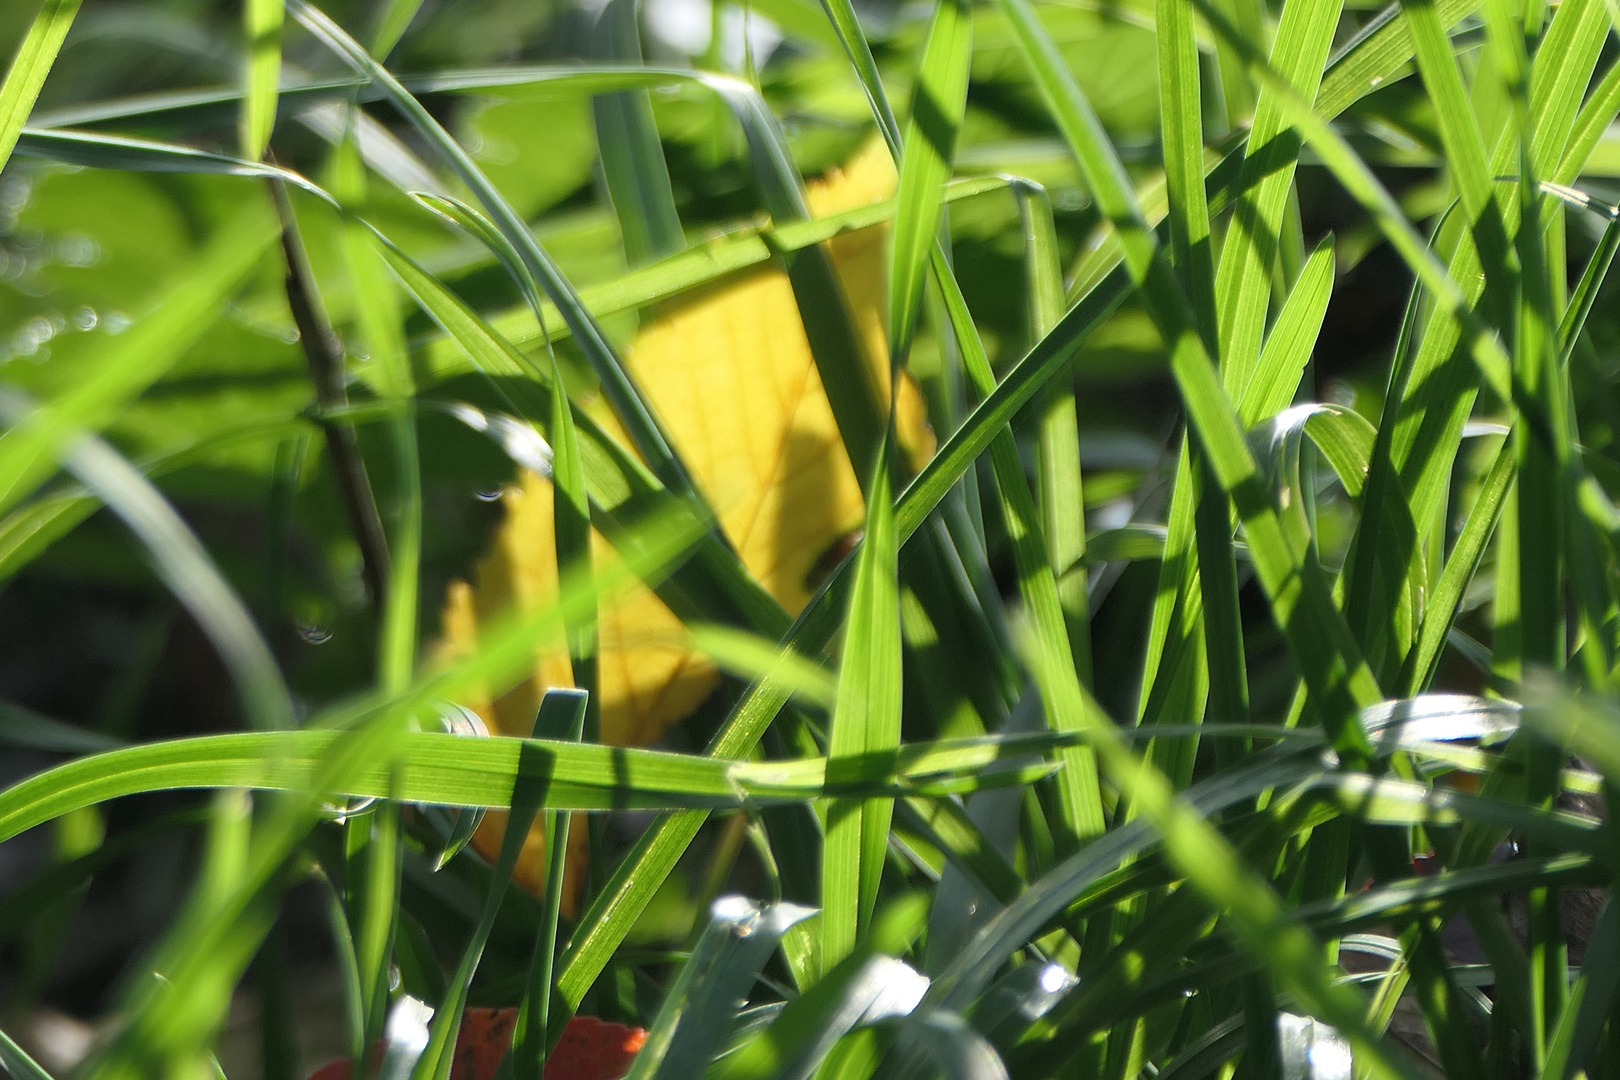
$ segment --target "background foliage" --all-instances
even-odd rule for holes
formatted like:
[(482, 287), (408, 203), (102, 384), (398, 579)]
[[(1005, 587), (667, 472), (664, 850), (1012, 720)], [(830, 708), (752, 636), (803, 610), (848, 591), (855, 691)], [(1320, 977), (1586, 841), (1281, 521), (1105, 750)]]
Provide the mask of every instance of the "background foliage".
[[(1322, 0), (813, 3), (245, 2), (50, 0), (0, 9), (11, 72), (1, 90), (0, 290), (0, 776), (0, 1065), (13, 1074), (300, 1076), (388, 1031), (388, 1069), (443, 1078), (461, 1005), (525, 1005), (512, 1071), (536, 1076), (547, 1039), (574, 1010), (653, 1029), (633, 1075), (1291, 1076), (1388, 1075), (1613, 1075), (1619, 1047), (1613, 845), (1600, 800), (1620, 764), (1615, 724), (1618, 320), (1605, 280), (1616, 245), (1619, 85), (1611, 8), (1598, 0), (1407, 0), (1386, 9)], [(782, 610), (736, 560), (619, 362), (640, 325), (764, 263), (785, 269), (867, 504), (863, 537), (803, 612)], [(548, 696), (530, 742), (436, 734), (444, 702), (517, 681), (540, 643), (566, 634), (579, 685), (592, 687), (596, 599), (642, 576), (688, 621), (747, 632), (702, 639), (729, 676), (653, 753), (589, 747), (594, 718), (574, 697)], [(445, 590), (485, 552), (538, 429), (554, 451), (561, 599), (491, 628), (461, 664), (431, 662)], [(922, 389), (939, 450), (918, 475), (886, 434), (820, 240), (873, 222), (888, 231), (887, 341)], [(588, 833), (591, 866), (576, 910), (552, 861), (543, 896), (504, 887), (517, 848), (486, 861), (464, 847), (480, 806)], [(826, 229), (807, 222), (801, 188), (878, 138), (900, 161), (898, 196)], [(586, 514), (625, 559), (582, 576)], [(407, 999), (438, 1010), (427, 1038)]]

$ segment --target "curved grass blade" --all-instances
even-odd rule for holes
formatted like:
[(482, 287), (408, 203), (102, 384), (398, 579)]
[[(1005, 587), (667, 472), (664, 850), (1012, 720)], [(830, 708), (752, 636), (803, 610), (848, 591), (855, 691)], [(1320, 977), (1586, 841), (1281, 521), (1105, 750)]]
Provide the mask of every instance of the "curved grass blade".
[(729, 1035), (761, 969), (788, 929), (814, 914), (810, 909), (783, 902), (760, 907), (740, 896), (727, 896), (715, 901), (710, 910), (710, 922), (671, 987), (626, 1080), (670, 1080), (701, 1076)]
[(140, 473), (108, 445), (95, 437), (84, 437), (71, 444), (64, 456), (66, 466), (128, 525), (146, 547), (161, 578), (201, 626), (231, 674), (249, 724), (263, 732), (291, 728), (296, 724), (296, 710), (273, 657), (251, 616), (189, 528), (170, 505)]
[[(712, 808), (783, 804), (828, 797), (884, 798), (965, 793), (985, 787), (1029, 782), (1053, 771), (1039, 756), (1073, 739), (1049, 735), (958, 740), (909, 745), (830, 769), (826, 758), (758, 762), (566, 742), (495, 737), (474, 739), (428, 731), (395, 735), (396, 758), (345, 763), (345, 773), (334, 778), (326, 760), (349, 748), (351, 732), (300, 728), (294, 731), (209, 736), (145, 744), (85, 757), (32, 776), (0, 792), (0, 841), (83, 806), (146, 791), (218, 788), (248, 788), (277, 791), (322, 790), (328, 795), (499, 809), (510, 805), (514, 785), (542, 783), (542, 809), (573, 810)], [(400, 709), (376, 714), (395, 717)]]
[(580, 302), (576, 292), (521, 219), (471, 158), (413, 95), (326, 15), (303, 0), (292, 0), (288, 7), (297, 21), (355, 71), (366, 76), (442, 158), (447, 166), (475, 193), (498, 228), (557, 307), (598, 378), (615, 413), (637, 449), (667, 487), (697, 500), (696, 490), (652, 412), (622, 366), (615, 350), (589, 311)]

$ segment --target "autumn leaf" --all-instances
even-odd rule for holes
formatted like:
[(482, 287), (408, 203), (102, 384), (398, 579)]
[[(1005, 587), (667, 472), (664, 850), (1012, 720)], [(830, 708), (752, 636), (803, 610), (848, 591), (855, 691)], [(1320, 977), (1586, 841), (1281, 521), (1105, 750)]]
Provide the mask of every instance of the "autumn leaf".
[[(772, 266), (735, 275), (679, 298), (641, 329), (626, 354), (627, 364), (748, 570), (791, 615), (803, 610), (835, 554), (862, 525), (864, 509), (859, 483), (844, 449), (785, 273)], [(715, 665), (688, 646), (678, 618), (649, 590), (636, 585), (599, 612), (598, 671), (602, 740), (612, 745), (647, 746), (697, 707), (719, 682)], [(505, 519), (471, 583), (456, 581), (449, 588), (442, 618), (444, 656), (466, 655), (476, 647), (478, 628), (515, 604), (528, 610), (549, 602), (557, 593), (551, 484), (527, 471), (503, 496)], [(886, 230), (879, 227), (840, 235), (828, 244), (850, 312), (880, 386), (889, 381), (885, 330)], [(880, 201), (893, 195), (897, 176), (884, 145), (875, 139), (843, 168), (808, 186), (807, 205), (820, 217)], [(467, 701), (496, 733), (527, 734), (546, 688), (571, 684), (561, 640), (539, 654), (532, 676), (494, 700)], [(907, 376), (896, 394), (896, 431), (915, 468), (935, 449), (920, 392)], [(513, 879), (537, 894), (545, 882), (544, 838), (538, 824), (528, 837)], [(491, 813), (474, 839), (475, 848), (490, 858), (498, 848), (505, 818)], [(593, 533), (592, 557), (599, 567), (617, 557), (605, 540)], [(622, 434), (600, 400), (588, 407), (610, 433)], [(578, 880), (582, 850), (570, 850), (570, 878)]]
[[(547, 1058), (542, 1080), (619, 1080), (627, 1073), (636, 1053), (645, 1042), (647, 1031), (586, 1016), (572, 1017)], [(518, 1009), (465, 1008), (450, 1072), (450, 1080), (492, 1080), (511, 1045)], [(308, 1080), (351, 1080), (352, 1062), (342, 1058), (317, 1069)]]

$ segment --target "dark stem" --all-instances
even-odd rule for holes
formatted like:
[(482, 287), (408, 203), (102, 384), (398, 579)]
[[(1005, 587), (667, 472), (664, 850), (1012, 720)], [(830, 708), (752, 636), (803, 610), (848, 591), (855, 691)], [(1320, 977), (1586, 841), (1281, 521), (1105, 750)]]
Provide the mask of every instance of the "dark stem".
[[(287, 267), (286, 290), (288, 302), (310, 370), (318, 404), (324, 413), (347, 407), (343, 348), (326, 315), (289, 200), (280, 181), (270, 181), (282, 227), (281, 241)], [(374, 607), (380, 610), (386, 596), (390, 560), (384, 528), (352, 426), (341, 422), (320, 419), (338, 488), (362, 555), (362, 573)]]

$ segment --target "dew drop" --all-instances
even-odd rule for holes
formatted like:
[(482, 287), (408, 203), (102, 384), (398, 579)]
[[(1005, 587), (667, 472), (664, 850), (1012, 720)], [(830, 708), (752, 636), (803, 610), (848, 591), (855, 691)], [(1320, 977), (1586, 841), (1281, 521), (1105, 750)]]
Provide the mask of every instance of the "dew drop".
[(88, 331), (94, 329), (100, 321), (97, 312), (89, 306), (79, 307), (73, 316), (73, 324), (79, 331)]
[(475, 493), (476, 498), (484, 502), (494, 502), (499, 501), (504, 492), (504, 488), (500, 486), (490, 489), (478, 489)]
[(330, 630), (316, 624), (299, 621), (297, 625), (297, 631), (301, 639), (312, 645), (324, 644), (331, 639), (332, 635)]

